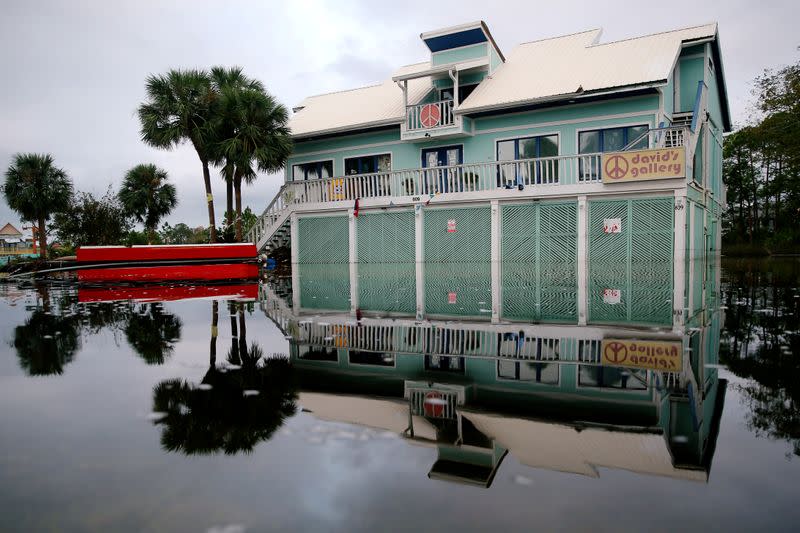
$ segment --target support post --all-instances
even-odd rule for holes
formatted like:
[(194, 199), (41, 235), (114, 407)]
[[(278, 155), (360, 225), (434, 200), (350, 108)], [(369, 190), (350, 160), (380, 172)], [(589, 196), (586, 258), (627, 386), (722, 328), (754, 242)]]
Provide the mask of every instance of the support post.
[(688, 256), (689, 271), (685, 273), (689, 280), (688, 287), (688, 293), (686, 294), (687, 306), (686, 318), (688, 319), (692, 314), (694, 310), (694, 299), (695, 267), (695, 263), (697, 255), (697, 251), (695, 248), (695, 235), (698, 229), (695, 217), (695, 202), (685, 201), (686, 209), (686, 220), (688, 220), (689, 233), (686, 245)]
[(498, 200), (491, 200), (491, 286), (492, 296), (491, 319), (492, 323), (498, 323), (502, 314), (502, 288), (501, 271), (500, 267), (501, 263), (501, 212)]
[(588, 292), (588, 208), (587, 197), (584, 195), (578, 197), (577, 228), (577, 293), (578, 325), (586, 325), (587, 321)]
[(684, 308), (685, 284), (686, 231), (686, 190), (676, 190), (674, 202), (674, 248), (673, 253), (674, 257), (673, 274), (673, 328), (676, 332), (682, 330), (685, 322)]
[(293, 311), (296, 315), (300, 310), (300, 277), (298, 261), (299, 253), (299, 247), (301, 244), (298, 237), (298, 215), (295, 213), (291, 213), (290, 216), (291, 256), (292, 288), (292, 292), (293, 296), (292, 301)]
[(349, 268), (350, 290), (350, 301), (351, 313), (355, 314), (359, 306), (358, 268), (357, 247), (357, 219), (354, 213), (354, 209), (350, 208), (348, 212), (349, 238)]
[(415, 226), (415, 256), (416, 300), (416, 320), (423, 320), (425, 315), (425, 287), (424, 270), (425, 266), (424, 261), (424, 216), (423, 207), (420, 203), (415, 206), (414, 218)]

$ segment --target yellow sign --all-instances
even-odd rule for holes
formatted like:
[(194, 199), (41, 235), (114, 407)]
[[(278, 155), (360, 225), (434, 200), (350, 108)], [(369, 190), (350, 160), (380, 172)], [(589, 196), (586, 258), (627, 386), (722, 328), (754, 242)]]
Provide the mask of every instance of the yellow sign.
[(333, 201), (342, 200), (346, 200), (345, 191), (345, 184), (344, 179), (338, 179), (331, 180), (330, 185), (330, 199)]
[(682, 343), (678, 341), (649, 341), (625, 339), (603, 339), (601, 346), (601, 363), (605, 365), (647, 369), (665, 371), (678, 372), (682, 370)]
[(341, 348), (348, 347), (348, 327), (340, 325), (333, 325), (332, 329), (334, 344), (336, 347)]
[(638, 181), (675, 178), (686, 178), (686, 156), (684, 147), (649, 150), (636, 150), (620, 152), (611, 152), (602, 154), (602, 183), (614, 183), (630, 181)]

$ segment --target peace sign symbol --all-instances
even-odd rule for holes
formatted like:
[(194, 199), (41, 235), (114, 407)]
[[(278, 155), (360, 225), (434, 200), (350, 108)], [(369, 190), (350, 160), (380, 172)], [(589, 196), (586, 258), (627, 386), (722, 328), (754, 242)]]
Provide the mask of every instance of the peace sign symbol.
[(608, 158), (605, 165), (605, 171), (607, 176), (612, 179), (620, 179), (626, 176), (628, 171), (629, 165), (628, 161), (622, 155), (615, 155)]
[(617, 342), (609, 342), (604, 349), (604, 356), (609, 362), (619, 364), (627, 360), (627, 348), (624, 344)]
[(437, 104), (428, 104), (423, 106), (420, 112), (420, 121), (425, 128), (430, 128), (438, 125), (441, 117), (441, 113)]

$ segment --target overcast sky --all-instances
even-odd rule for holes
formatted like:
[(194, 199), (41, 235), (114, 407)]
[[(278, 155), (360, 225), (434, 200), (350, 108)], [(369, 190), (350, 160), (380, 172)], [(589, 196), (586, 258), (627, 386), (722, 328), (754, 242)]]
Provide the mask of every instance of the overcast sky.
[[(138, 163), (152, 162), (167, 170), (178, 189), (179, 205), (168, 220), (198, 225), (206, 223), (200, 163), (189, 145), (165, 153), (142, 144), (135, 109), (143, 101), (145, 76), (175, 68), (241, 65), (248, 75), (258, 78), (289, 108), (306, 96), (380, 82), (399, 66), (429, 59), (427, 50), (419, 38), (421, 32), (480, 19), (486, 21), (500, 48), (507, 53), (519, 43), (599, 27), (603, 28), (602, 42), (715, 21), (719, 22), (723, 59), (734, 122), (746, 122), (753, 78), (766, 68), (798, 62), (800, 4), (796, 0), (751, 2), (747, 1), (672, 0), (667, 2), (567, 1), (550, 2), (485, 0), (387, 2), (348, 0), (326, 2), (212, 1), (196, 0), (64, 1), (4, 0), (0, 12), (0, 169), (3, 173), (16, 152), (49, 152), (73, 179), (77, 189), (102, 194), (110, 185), (116, 190), (125, 171)], [(244, 203), (260, 212), (278, 189), (281, 177), (265, 175), (244, 191)], [(216, 173), (213, 182), (218, 217), (224, 209), (224, 184)], [(18, 223), (18, 217), (0, 201), (0, 227), (7, 221)]]

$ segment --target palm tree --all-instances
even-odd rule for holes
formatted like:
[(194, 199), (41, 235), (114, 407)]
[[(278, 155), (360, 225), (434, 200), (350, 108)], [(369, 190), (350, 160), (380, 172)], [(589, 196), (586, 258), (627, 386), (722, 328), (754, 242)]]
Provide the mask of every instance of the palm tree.
[(69, 204), (73, 190), (72, 183), (65, 171), (54, 166), (54, 158), (48, 154), (23, 153), (14, 155), (12, 163), (5, 173), (6, 180), (3, 187), (6, 200), (10, 208), (21, 215), (23, 219), (37, 222), (41, 259), (47, 259), (46, 232), (46, 223), (53, 214), (66, 209)]
[[(292, 149), (292, 143), (288, 126), (288, 113), (285, 107), (276, 101), (274, 97), (259, 87), (242, 87), (237, 85), (221, 87), (219, 111), (215, 120), (216, 130), (221, 131), (215, 151), (235, 166), (233, 173), (233, 184), (235, 197), (236, 225), (236, 240), (242, 242), (242, 220), (241, 187), (242, 181), (249, 183), (257, 178), (256, 170), (264, 172), (275, 172), (283, 168)], [(221, 127), (221, 124), (228, 124), (228, 128)]]
[(166, 171), (158, 168), (153, 164), (140, 164), (128, 171), (124, 178), (118, 197), (126, 211), (144, 225), (148, 238), (148, 244), (152, 244), (159, 221), (165, 216), (170, 213), (177, 203), (177, 198), (175, 186), (167, 182), (168, 178)]
[(197, 153), (202, 165), (208, 212), (210, 237), (212, 243), (217, 241), (216, 225), (209, 167), (211, 138), (210, 121), (217, 96), (212, 89), (210, 77), (207, 72), (199, 70), (171, 70), (165, 75), (152, 75), (147, 78), (146, 85), (147, 101), (139, 106), (138, 113), (141, 124), (141, 137), (145, 143), (158, 148), (171, 149), (186, 141), (190, 142)]
[[(225, 90), (235, 90), (250, 89), (264, 92), (264, 88), (260, 81), (246, 77), (241, 67), (236, 66), (228, 68), (217, 66), (211, 68), (210, 76), (213, 90), (219, 95)], [(221, 167), (221, 174), (226, 183), (226, 207), (225, 218), (227, 226), (234, 223), (233, 193), (233, 179), (236, 163), (219, 151), (220, 145), (218, 141), (214, 146), (215, 152), (213, 157), (214, 164)], [(214, 130), (214, 137), (217, 141), (230, 138), (235, 130), (234, 117), (218, 114)]]

